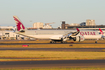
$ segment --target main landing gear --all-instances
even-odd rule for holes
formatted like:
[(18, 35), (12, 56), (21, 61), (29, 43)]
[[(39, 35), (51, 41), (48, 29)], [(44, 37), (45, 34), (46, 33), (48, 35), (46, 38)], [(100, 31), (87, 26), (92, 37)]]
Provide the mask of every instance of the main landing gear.
[(97, 43), (97, 40), (94, 42)]
[(50, 41), (50, 43), (56, 43), (56, 41), (52, 41), (54, 40)]
[(51, 40), (50, 43), (55, 43), (59, 42), (63, 43), (67, 43), (67, 41), (63, 41), (59, 40), (55, 41), (56, 40)]

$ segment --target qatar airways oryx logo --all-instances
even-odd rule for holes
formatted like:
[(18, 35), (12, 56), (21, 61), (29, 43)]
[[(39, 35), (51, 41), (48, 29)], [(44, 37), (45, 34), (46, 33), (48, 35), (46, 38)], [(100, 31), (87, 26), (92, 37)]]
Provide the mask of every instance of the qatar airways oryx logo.
[(96, 33), (94, 32), (90, 32), (86, 31), (88, 32), (80, 32), (80, 35), (83, 35), (81, 36), (86, 35), (96, 35)]
[(26, 28), (24, 26), (16, 16), (13, 16), (14, 20), (15, 20), (18, 31), (23, 30)]
[(17, 25), (20, 23), (18, 21), (14, 21), (16, 22), (16, 26)]

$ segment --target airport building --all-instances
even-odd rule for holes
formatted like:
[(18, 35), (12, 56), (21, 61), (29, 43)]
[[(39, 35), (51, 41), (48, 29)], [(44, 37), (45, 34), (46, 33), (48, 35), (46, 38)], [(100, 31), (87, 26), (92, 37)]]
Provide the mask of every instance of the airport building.
[(95, 25), (95, 20), (91, 20), (90, 19), (86, 20), (86, 26), (95, 26), (96, 24)]
[(10, 26), (0, 26), (0, 30), (11, 30), (16, 29), (16, 27)]
[(33, 24), (33, 28), (40, 29), (38, 28), (43, 28), (43, 23), (39, 22), (37, 22)]
[(16, 30), (16, 27), (10, 26), (0, 26), (0, 40), (20, 40), (24, 39), (25, 41), (26, 37), (23, 36), (18, 34), (14, 33), (14, 30)]
[(0, 30), (0, 39), (4, 40), (5, 39), (11, 39), (9, 40), (13, 39), (16, 39), (17, 35), (18, 34), (16, 34), (12, 31), (6, 31), (2, 30), (1, 32)]
[(27, 28), (28, 30), (39, 29), (52, 29), (52, 26), (48, 24), (54, 24), (52, 23), (45, 23), (45, 26), (44, 24), (40, 22), (35, 22), (37, 23), (34, 23), (32, 28)]
[(83, 22), (79, 24), (75, 23), (70, 24), (66, 24), (65, 21), (62, 21), (61, 27), (63, 28), (61, 29), (73, 29), (77, 28), (81, 29), (85, 29), (98, 30), (100, 28), (103, 30), (105, 30), (105, 25), (97, 25), (95, 24), (95, 20), (91, 20), (90, 19), (86, 20), (86, 22)]
[(45, 24), (43, 27), (43, 29), (52, 29), (52, 26), (48, 24)]
[(29, 40), (31, 38), (27, 37), (14, 33), (14, 31), (8, 31), (10, 30), (7, 31), (4, 30), (0, 31), (0, 40)]
[(81, 24), (75, 23), (71, 23), (70, 26), (79, 26)]

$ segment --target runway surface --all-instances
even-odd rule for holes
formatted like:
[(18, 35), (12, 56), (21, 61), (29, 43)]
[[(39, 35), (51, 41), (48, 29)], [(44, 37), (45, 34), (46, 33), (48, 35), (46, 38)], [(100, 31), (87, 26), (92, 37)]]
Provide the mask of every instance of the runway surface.
[(16, 50), (21, 51), (26, 50), (39, 51), (84, 51), (82, 52), (86, 51), (99, 52), (105, 52), (105, 48), (0, 48), (0, 50)]
[[(52, 43), (0, 43), (0, 45), (37, 45), (35, 44), (41, 45), (52, 44)], [(53, 43), (54, 44), (105, 44), (105, 43)]]
[(0, 68), (32, 68), (30, 67), (34, 68), (32, 67), (37, 68), (42, 68), (47, 67), (47, 68), (51, 67), (49, 68), (54, 67), (105, 67), (105, 60), (52, 60), (48, 61), (5, 61), (7, 62), (3, 61), (5, 62), (0, 62)]

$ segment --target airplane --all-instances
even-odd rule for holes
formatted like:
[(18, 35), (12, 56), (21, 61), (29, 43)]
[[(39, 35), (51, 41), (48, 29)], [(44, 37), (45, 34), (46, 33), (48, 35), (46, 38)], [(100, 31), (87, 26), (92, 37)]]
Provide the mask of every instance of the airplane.
[(86, 39), (98, 39), (102, 37), (100, 36), (103, 36), (96, 31), (92, 31), (84, 30), (80, 31), (77, 27), (76, 29), (78, 30), (40, 30), (42, 29), (34, 30), (27, 30), (23, 24), (22, 23), (17, 16), (13, 16), (14, 19), (17, 27), (17, 31), (15, 31), (15, 33), (25, 36), (38, 39), (50, 39), (51, 40), (50, 43), (56, 43), (57, 41), (61, 41), (59, 42), (64, 43), (68, 40), (72, 40), (80, 42), (85, 40)]

